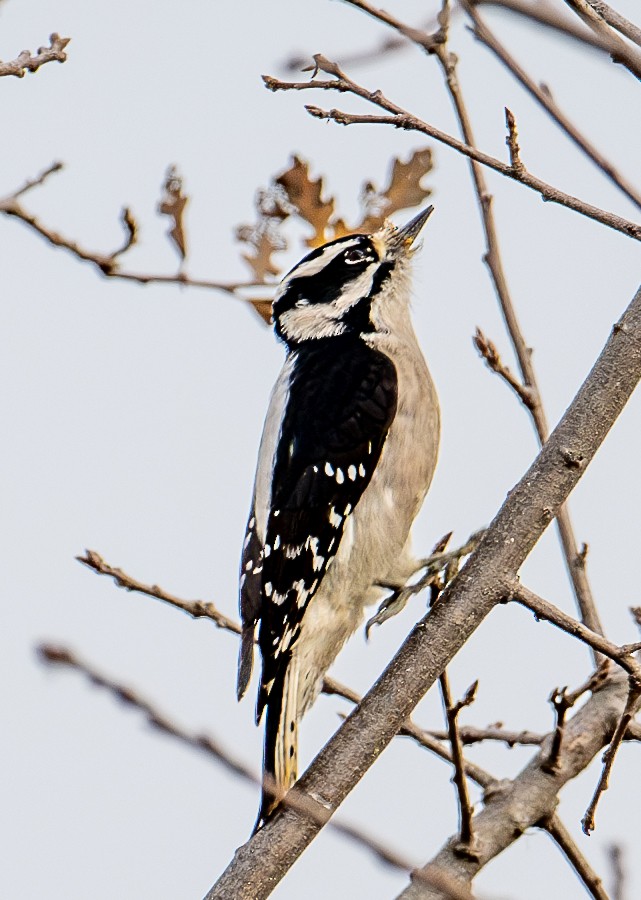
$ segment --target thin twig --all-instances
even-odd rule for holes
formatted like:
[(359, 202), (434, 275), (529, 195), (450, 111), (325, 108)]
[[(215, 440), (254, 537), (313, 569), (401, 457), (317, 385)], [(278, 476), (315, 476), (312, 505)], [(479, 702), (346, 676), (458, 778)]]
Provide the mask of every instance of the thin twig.
[(587, 860), (582, 853), (570, 834), (556, 814), (540, 824), (541, 828), (547, 832), (561, 850), (590, 895), (595, 900), (610, 900), (603, 886), (602, 879), (596, 874)]
[[(140, 593), (163, 601), (195, 618), (209, 618), (218, 628), (238, 636), (241, 632), (240, 624), (221, 613), (211, 601), (187, 600), (170, 593), (157, 585), (148, 585), (129, 575), (120, 568), (110, 566), (96, 551), (86, 550), (84, 555), (75, 558), (97, 574), (113, 578), (117, 586), (127, 591)], [(399, 735), (410, 737), (418, 744), (447, 762), (452, 763), (452, 755), (438, 738), (419, 726), (409, 718), (399, 731)], [(361, 696), (351, 689), (329, 677), (325, 677), (322, 690), (324, 694), (338, 696), (355, 705), (360, 704)], [(464, 761), (464, 768), (467, 776), (485, 789), (495, 783), (495, 779), (477, 765), (468, 761)], [(507, 737), (490, 736), (478, 739), (502, 739), (509, 743), (513, 736), (509, 732)]]
[(20, 203), (20, 198), (31, 189), (44, 183), (48, 176), (63, 169), (63, 163), (55, 162), (35, 178), (27, 181), (21, 187), (0, 200), (0, 214), (11, 216), (21, 221), (54, 246), (70, 252), (75, 258), (93, 265), (105, 276), (143, 284), (175, 284), (187, 287), (195, 287), (219, 291), (247, 302), (259, 304), (260, 301), (248, 300), (241, 295), (241, 291), (259, 288), (268, 288), (272, 285), (255, 282), (224, 282), (194, 278), (182, 272), (171, 275), (144, 273), (120, 269), (120, 258), (136, 241), (136, 225), (129, 210), (124, 209), (121, 216), (124, 232), (123, 241), (117, 249), (107, 254), (87, 249), (77, 242), (46, 226)]
[(528, 92), (546, 111), (565, 133), (637, 207), (641, 208), (641, 195), (637, 189), (622, 176), (609, 160), (598, 151), (567, 117), (556, 103), (548, 91), (543, 90), (524, 70), (498, 39), (479, 15), (474, 5), (466, 0), (460, 1), (473, 22), (473, 32), (476, 38), (494, 54)]
[(382, 124), (427, 135), (462, 154), (539, 193), (544, 200), (564, 206), (636, 240), (641, 240), (641, 225), (587, 203), (554, 187), (526, 170), (517, 171), (509, 164), (503, 162), (450, 135), (414, 116), (388, 99), (379, 91), (369, 91), (346, 76), (336, 65), (318, 53), (314, 58), (318, 69), (330, 74), (339, 73), (330, 81), (286, 82), (264, 75), (265, 85), (271, 90), (308, 90), (321, 89), (352, 93), (388, 111), (392, 115), (355, 115), (335, 109), (325, 110), (308, 104), (305, 108), (315, 118), (332, 120), (341, 125), (359, 124)]
[[(554, 6), (540, 2), (527, 2), (527, 0), (474, 0), (474, 6), (492, 6), (507, 10), (516, 14), (530, 22), (534, 22), (572, 39), (585, 46), (600, 50), (613, 58), (617, 51), (623, 52), (620, 44), (609, 39), (610, 33), (600, 33), (583, 26), (578, 26), (572, 19), (560, 14)], [(632, 69), (636, 68), (638, 61), (638, 55), (633, 52), (633, 48), (629, 48), (632, 54), (630, 58)], [(616, 62), (623, 61), (616, 58)]]
[(514, 392), (522, 403), (531, 410), (534, 404), (538, 402), (536, 394), (530, 387), (525, 385), (503, 362), (495, 344), (477, 327), (473, 341), (475, 346), (491, 371), (499, 375)]
[(475, 855), (475, 843), (472, 823), (473, 819), (473, 812), (463, 765), (462, 743), (458, 731), (458, 715), (463, 708), (471, 704), (474, 700), (479, 681), (474, 682), (467, 691), (463, 699), (453, 704), (447, 671), (443, 671), (439, 678), (442, 700), (447, 722), (448, 734), (454, 767), (454, 774), (453, 779), (457, 790), (459, 813), (459, 827), (460, 849), (461, 855)]
[(616, 645), (601, 635), (593, 631), (549, 602), (516, 581), (506, 599), (515, 601), (531, 610), (538, 620), (548, 621), (560, 629), (584, 642), (604, 656), (612, 660), (622, 667), (641, 686), (641, 666), (634, 658), (632, 654), (636, 652), (641, 648), (641, 644)]
[(621, 64), (637, 78), (641, 80), (641, 56), (635, 47), (632, 47), (621, 38), (605, 21), (586, 0), (565, 0), (566, 5), (580, 17), (603, 41), (609, 45), (609, 53), (613, 62)]
[(597, 806), (601, 796), (608, 789), (610, 776), (616, 755), (636, 711), (641, 693), (641, 683), (637, 677), (630, 677), (629, 690), (626, 705), (610, 744), (603, 757), (603, 768), (598, 783), (591, 801), (582, 820), (582, 830), (588, 837), (595, 828), (595, 815)]
[(41, 46), (33, 57), (28, 50), (22, 51), (17, 58), (9, 62), (0, 62), (0, 77), (7, 76), (24, 77), (27, 71), (33, 73), (43, 65), (54, 61), (61, 62), (66, 61), (67, 57), (65, 50), (71, 39), (61, 37), (56, 33), (51, 33), (49, 47)]
[(641, 29), (607, 4), (601, 0), (586, 0), (590, 7), (609, 25), (614, 28), (638, 46), (641, 47)]
[(166, 591), (157, 585), (148, 585), (135, 579), (120, 569), (112, 566), (105, 562), (98, 552), (86, 550), (85, 555), (76, 557), (77, 561), (99, 574), (112, 577), (118, 586), (126, 590), (141, 593), (163, 601), (182, 610), (194, 618), (207, 618), (214, 622), (218, 627), (239, 635), (241, 631), (239, 624), (221, 613), (212, 602), (200, 600), (185, 600)]
[[(465, 746), (488, 741), (506, 744), (507, 747), (512, 748), (516, 746), (538, 746), (543, 742), (545, 735), (526, 730), (516, 731), (507, 730), (497, 725), (484, 728), (473, 726), (459, 726), (458, 731), (461, 743)], [(447, 740), (449, 736), (447, 731), (431, 730), (427, 733), (432, 737), (441, 740)]]
[[(65, 666), (83, 675), (93, 684), (109, 692), (116, 700), (136, 709), (143, 715), (149, 725), (193, 749), (197, 749), (213, 758), (232, 774), (267, 790), (278, 791), (276, 781), (268, 775), (261, 780), (243, 763), (222, 747), (216, 739), (207, 734), (190, 732), (162, 713), (151, 703), (134, 690), (106, 676), (67, 648), (43, 643), (37, 649), (37, 653), (42, 662), (51, 665)], [(316, 799), (294, 787), (284, 796), (279, 796), (281, 805), (295, 810), (321, 826), (329, 824), (333, 829), (369, 851), (381, 862), (396, 869), (414, 874), (416, 867), (399, 853), (357, 827), (346, 823), (331, 821), (332, 811)], [(469, 889), (459, 887), (453, 879), (417, 875), (418, 879), (429, 885), (443, 889), (451, 900), (473, 900)]]
[(522, 170), (524, 167), (520, 157), (520, 147), (518, 141), (518, 133), (515, 116), (506, 106), (505, 113), (506, 124), (508, 131), (508, 135), (506, 139), (506, 143), (508, 147), (511, 165), (514, 170)]
[[(595, 756), (606, 744), (625, 705), (627, 693), (625, 676), (615, 671), (599, 690), (592, 695), (566, 726), (564, 764), (555, 775), (543, 771), (542, 764), (549, 754), (550, 736), (538, 754), (511, 780), (501, 785), (496, 794), (491, 796), (474, 818), (474, 830), (478, 840), (480, 859), (476, 860), (458, 856), (456, 852), (458, 835), (452, 836), (433, 859), (424, 867), (424, 871), (454, 872), (470, 885), (481, 869), (513, 843), (531, 827), (546, 828), (549, 822), (554, 830), (556, 822), (550, 822), (558, 805), (558, 796), (564, 786), (586, 768)], [(399, 900), (437, 900), (437, 895), (415, 884), (410, 884), (400, 895)], [(596, 894), (597, 900), (605, 900), (604, 896)], [(571, 843), (567, 849), (572, 852)], [(598, 879), (592, 878), (593, 885)]]

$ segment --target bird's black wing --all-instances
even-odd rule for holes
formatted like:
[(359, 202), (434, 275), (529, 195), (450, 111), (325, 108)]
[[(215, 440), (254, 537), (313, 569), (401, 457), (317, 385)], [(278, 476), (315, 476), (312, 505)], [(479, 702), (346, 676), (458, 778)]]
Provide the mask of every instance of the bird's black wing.
[(317, 341), (299, 352), (290, 379), (288, 398), (274, 460), (271, 501), (262, 556), (259, 643), (264, 662), (257, 711), (258, 720), (273, 684), (281, 682), (306, 609), (338, 550), (346, 521), (369, 483), (377, 464), (397, 407), (397, 373), (390, 357), (368, 346), (362, 339), (348, 336)]

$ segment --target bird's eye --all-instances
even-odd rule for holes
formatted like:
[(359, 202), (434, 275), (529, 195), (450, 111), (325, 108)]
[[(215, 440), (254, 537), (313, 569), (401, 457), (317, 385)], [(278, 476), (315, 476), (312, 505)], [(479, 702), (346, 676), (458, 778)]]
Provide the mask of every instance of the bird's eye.
[(361, 262), (365, 259), (365, 254), (361, 249), (353, 248), (346, 251), (344, 255), (345, 262), (349, 264), (355, 264)]

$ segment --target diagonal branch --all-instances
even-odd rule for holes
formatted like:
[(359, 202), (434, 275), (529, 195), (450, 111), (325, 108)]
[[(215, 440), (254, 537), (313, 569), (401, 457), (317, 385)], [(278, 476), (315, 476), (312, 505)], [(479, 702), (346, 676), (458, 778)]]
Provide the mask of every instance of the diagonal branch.
[[(67, 251), (77, 259), (95, 266), (103, 276), (144, 284), (171, 284), (215, 290), (246, 300), (238, 293), (243, 289), (270, 286), (262, 283), (252, 282), (222, 282), (205, 279), (196, 279), (180, 271), (174, 275), (154, 274), (123, 270), (120, 266), (120, 258), (136, 241), (136, 225), (128, 209), (123, 210), (122, 221), (124, 232), (123, 243), (114, 251), (107, 253), (91, 250), (45, 225), (20, 202), (20, 198), (31, 189), (44, 183), (47, 178), (63, 168), (63, 163), (56, 162), (43, 171), (38, 177), (29, 180), (10, 195), (0, 199), (0, 213), (18, 219), (53, 246)], [(247, 301), (259, 305), (261, 301)]]
[(565, 133), (637, 207), (641, 209), (641, 193), (621, 175), (610, 161), (597, 150), (567, 117), (555, 102), (550, 93), (542, 88), (530, 77), (499, 40), (479, 15), (474, 5), (467, 0), (461, 0), (463, 7), (473, 22), (473, 32), (476, 38), (493, 53), (527, 91), (546, 111)]
[(549, 834), (566, 858), (585, 887), (590, 896), (596, 900), (609, 900), (609, 897), (603, 886), (602, 879), (598, 876), (582, 853), (570, 834), (556, 814), (546, 821), (539, 824)]
[(109, 565), (96, 551), (86, 550), (85, 555), (76, 557), (77, 561), (88, 567), (98, 574), (112, 577), (117, 585), (125, 590), (139, 593), (159, 599), (185, 612), (194, 618), (208, 618), (220, 628), (239, 635), (241, 631), (239, 624), (222, 613), (217, 608), (211, 601), (195, 600), (186, 600), (170, 593), (157, 585), (148, 585), (132, 577), (119, 568)]
[(7, 76), (13, 76), (21, 78), (28, 72), (35, 72), (43, 65), (54, 61), (61, 62), (66, 61), (67, 57), (65, 50), (71, 39), (61, 37), (56, 33), (51, 33), (49, 47), (41, 46), (33, 56), (28, 50), (22, 51), (15, 60), (8, 62), (0, 62), (0, 77)]
[[(625, 677), (620, 675), (610, 680), (587, 701), (566, 726), (563, 760), (555, 775), (545, 771), (544, 763), (549, 756), (552, 737), (546, 739), (539, 754), (503, 789), (487, 798), (484, 809), (474, 817), (474, 829), (476, 836), (477, 859), (466, 858), (456, 853), (456, 836), (452, 837), (432, 860), (420, 871), (424, 874), (437, 872), (456, 878), (460, 883), (469, 885), (483, 867), (516, 840), (526, 829), (536, 826), (545, 828), (558, 803), (558, 795), (563, 786), (587, 767), (591, 761), (609, 740), (625, 707), (627, 694)], [(438, 890), (414, 880), (400, 896), (404, 900), (443, 900), (443, 895)]]
[[(160, 711), (151, 703), (131, 688), (113, 680), (79, 657), (67, 648), (43, 643), (36, 649), (41, 661), (48, 665), (65, 666), (85, 676), (92, 684), (105, 690), (120, 702), (134, 708), (142, 714), (149, 725), (166, 735), (193, 749), (203, 752), (220, 764), (233, 775), (258, 786), (277, 788), (275, 782), (268, 774), (262, 781), (243, 763), (226, 750), (216, 739), (207, 734), (189, 732)], [(407, 873), (414, 871), (414, 865), (399, 853), (357, 827), (344, 822), (328, 822), (328, 813), (318, 802), (293, 790), (280, 800), (288, 807), (321, 825), (330, 824), (332, 829), (373, 854), (379, 862)], [(461, 888), (451, 879), (446, 876), (428, 876), (417, 876), (427, 884), (445, 892), (447, 900), (473, 900), (469, 889)]]
[(551, 603), (515, 581), (509, 593), (509, 599), (513, 600), (531, 610), (538, 620), (548, 621), (560, 629), (586, 643), (599, 653), (615, 662), (620, 666), (641, 686), (641, 665), (634, 658), (633, 654), (641, 649), (641, 643), (618, 646), (600, 634), (591, 630), (587, 626), (573, 618)]
[(641, 47), (641, 29), (607, 4), (601, 0), (586, 0), (590, 7), (609, 25), (618, 31), (638, 46)]
[(610, 28), (602, 16), (585, 0), (565, 0), (566, 5), (579, 16), (603, 42), (609, 45), (608, 51), (613, 62), (621, 64), (637, 78), (641, 80), (641, 56), (636, 47), (632, 47), (617, 34), (617, 32)]
[(626, 703), (609, 746), (603, 758), (603, 769), (593, 796), (582, 821), (582, 828), (585, 834), (589, 835), (595, 828), (595, 816), (598, 803), (602, 795), (609, 788), (609, 781), (615, 758), (634, 715), (638, 708), (641, 697), (641, 684), (638, 679), (630, 677), (628, 695)]
[[(458, 576), (443, 593), (435, 607), (413, 629), (404, 644), (373, 687), (319, 754), (299, 781), (297, 789), (321, 798), (329, 812), (334, 812), (375, 761), (446, 666), (490, 612), (506, 595), (507, 586), (585, 470), (567, 464), (560, 449), (569, 447), (587, 463), (592, 459), (641, 377), (641, 288), (610, 336), (591, 372), (531, 467), (507, 497), (480, 544)], [(207, 900), (261, 900), (268, 896), (321, 829), (290, 810), (282, 810), (240, 849), (207, 896)], [(566, 728), (566, 746), (560, 778), (570, 769), (571, 727), (574, 722), (583, 727), (577, 771), (603, 746), (603, 734), (611, 734), (625, 703), (626, 687), (617, 680), (610, 690), (599, 691), (604, 706), (587, 703)], [(594, 727), (579, 716), (588, 708), (596, 713)]]
[[(96, 551), (86, 550), (84, 555), (75, 558), (97, 574), (113, 578), (117, 586), (127, 591), (140, 593), (160, 600), (186, 613), (196, 619), (201, 618), (211, 619), (218, 628), (238, 636), (242, 632), (239, 624), (219, 611), (212, 601), (188, 600), (177, 596), (156, 585), (148, 585), (128, 574), (121, 569), (110, 565)], [(399, 731), (399, 735), (409, 737), (420, 746), (428, 750), (450, 764), (453, 758), (446, 745), (441, 742), (447, 740), (447, 734), (440, 736), (423, 729), (409, 718)], [(518, 743), (536, 744), (541, 743), (542, 737), (528, 732), (505, 732), (500, 729), (485, 730), (468, 728), (463, 730), (464, 744), (485, 740), (503, 741), (511, 746)], [(358, 693), (327, 676), (322, 689), (324, 694), (338, 696), (357, 706), (362, 699)], [(486, 788), (495, 783), (495, 778), (474, 763), (463, 759), (463, 768), (466, 776), (482, 787)], [(470, 738), (464, 739), (468, 732)]]
[(543, 26), (555, 32), (571, 38), (583, 45), (597, 49), (609, 55), (614, 62), (624, 64), (637, 78), (640, 62), (640, 58), (635, 49), (618, 40), (611, 30), (595, 30), (583, 25), (579, 26), (570, 18), (559, 14), (553, 5), (539, 2), (528, 2), (528, 0), (473, 0), (475, 5), (492, 6), (510, 11), (527, 20)]
[(314, 58), (319, 69), (329, 74), (335, 74), (335, 78), (328, 81), (284, 82), (269, 76), (264, 76), (265, 85), (271, 90), (306, 90), (321, 89), (352, 93), (387, 111), (391, 115), (355, 115), (335, 109), (324, 110), (314, 106), (306, 106), (307, 111), (316, 118), (332, 120), (339, 124), (382, 124), (424, 134), (450, 147), (465, 156), (539, 193), (544, 200), (564, 206), (636, 240), (641, 240), (641, 225), (587, 203), (554, 187), (526, 170), (516, 168), (493, 157), (423, 121), (388, 99), (379, 91), (370, 91), (350, 79), (332, 62), (317, 54)]

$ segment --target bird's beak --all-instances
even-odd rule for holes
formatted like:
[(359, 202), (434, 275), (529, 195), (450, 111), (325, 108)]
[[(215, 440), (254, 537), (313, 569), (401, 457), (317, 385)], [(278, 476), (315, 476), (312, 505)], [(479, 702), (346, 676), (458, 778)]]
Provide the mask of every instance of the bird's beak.
[(388, 223), (386, 227), (387, 232), (383, 238), (385, 248), (384, 252), (388, 259), (395, 259), (410, 253), (412, 247), (427, 220), (433, 211), (434, 207), (430, 205), (402, 228), (396, 229)]
[(430, 205), (409, 222), (409, 223), (398, 231), (398, 241), (404, 248), (408, 249), (414, 242), (433, 211), (434, 207)]

